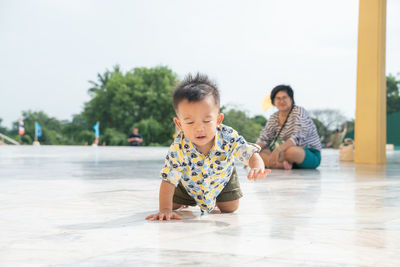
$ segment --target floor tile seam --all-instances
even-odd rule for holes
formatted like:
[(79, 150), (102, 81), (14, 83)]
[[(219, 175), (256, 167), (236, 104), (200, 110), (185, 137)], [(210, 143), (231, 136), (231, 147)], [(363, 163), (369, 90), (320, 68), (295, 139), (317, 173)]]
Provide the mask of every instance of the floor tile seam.
[[(243, 266), (243, 264), (254, 264), (264, 259), (267, 259), (274, 256), (270, 255), (272, 256), (258, 256), (260, 255), (256, 256), (254, 259), (244, 260), (243, 262), (233, 265), (234, 266)], [(289, 251), (291, 250), (286, 250)]]
[[(5, 248), (8, 250), (13, 250), (20, 251), (20, 250), (32, 252), (39, 251), (45, 251), (52, 252), (56, 251), (57, 252), (64, 253), (67, 251), (73, 254), (75, 254), (79, 251), (80, 252), (79, 248), (73, 249), (69, 249), (65, 250), (65, 248), (61, 250), (58, 246), (57, 248), (50, 249), (48, 248), (44, 249), (40, 248)], [(128, 251), (135, 249), (143, 249), (144, 247), (140, 245), (135, 245), (121, 249), (119, 249), (103, 254), (98, 254), (100, 255), (86, 257), (83, 259), (78, 260), (79, 262), (87, 260), (87, 259), (96, 258), (100, 256), (109, 255), (113, 255), (117, 253)], [(149, 249), (154, 249), (154, 247), (146, 247)], [(57, 266), (59, 265), (48, 265), (51, 266)], [(64, 266), (64, 264), (60, 265), (60, 266)]]
[[(188, 248), (180, 248), (176, 250), (187, 252), (204, 253), (209, 253), (222, 254), (226, 255), (227, 254), (235, 256), (247, 257), (251, 256), (252, 257), (269, 257), (265, 255), (260, 256), (257, 252), (250, 252), (245, 253), (241, 252), (240, 253), (234, 252), (230, 252), (211, 250), (204, 250), (206, 249), (200, 250), (195, 250)], [(277, 251), (273, 252), (269, 252), (273, 254), (269, 254), (272, 255), (276, 253), (282, 253), (282, 251), (291, 250), (291, 249), (284, 248), (284, 249)], [(172, 249), (171, 249), (159, 247), (158, 250), (165, 250), (163, 251), (174, 250)], [(144, 248), (150, 249), (154, 249), (154, 247), (143, 247), (143, 246), (139, 248), (145, 249)]]
[[(175, 249), (156, 248), (147, 246), (147, 247), (140, 246), (140, 247), (131, 248), (127, 248), (108, 253), (95, 256), (86, 257), (82, 259), (75, 261), (66, 264), (64, 263), (60, 265), (48, 265), (51, 266), (56, 267), (67, 266), (73, 264), (79, 263), (80, 262), (84, 262), (91, 259), (95, 259), (99, 257), (110, 256), (120, 253), (125, 253), (131, 251), (131, 250), (136, 248), (143, 249), (154, 249), (164, 251), (166, 252), (171, 251), (176, 251), (176, 249), (174, 250)], [(179, 251), (182, 251), (196, 253), (208, 253), (208, 251), (198, 250), (179, 249)], [(250, 256), (250, 255), (246, 254), (240, 254), (238, 255), (243, 257)], [(229, 255), (235, 256), (239, 254), (236, 253), (229, 253)], [(217, 254), (223, 254), (218, 252), (217, 252)], [(252, 256), (257, 256), (255, 255), (251, 255)], [(156, 263), (159, 264), (163, 264), (161, 263)], [(222, 253), (225, 254), (227, 253)]]
[[(171, 240), (179, 240), (183, 238), (184, 239), (188, 238), (189, 237), (193, 237), (201, 235), (210, 234), (215, 232), (219, 232), (215, 230), (208, 230), (210, 231), (199, 232), (191, 234), (186, 234), (183, 236), (172, 238), (168, 239)], [(231, 226), (227, 226), (226, 228), (224, 226), (224, 230), (228, 229), (227, 228), (231, 228)]]
[[(358, 246), (350, 245), (340, 244), (340, 248), (344, 251), (351, 251), (354, 249), (358, 249), (369, 250), (373, 249), (374, 250), (382, 250), (382, 248), (372, 248), (368, 246)], [(307, 245), (312, 246), (317, 246), (321, 245), (330, 246), (336, 246), (336, 244), (332, 244), (323, 242), (324, 243), (317, 243), (311, 242)], [(388, 250), (388, 252), (393, 252), (390, 250)], [(289, 249), (288, 251), (292, 250), (293, 249)], [(366, 266), (364, 265), (359, 265), (362, 266)], [(366, 265), (369, 266), (373, 266), (371, 265)], [(357, 253), (353, 252), (351, 253), (355, 253), (355, 254)], [(344, 263), (342, 264), (346, 264), (348, 263)]]
[[(318, 262), (315, 262), (315, 260), (311, 260), (312, 266), (349, 266), (349, 265), (349, 263), (345, 261), (340, 262), (336, 262), (332, 264), (332, 260), (330, 259), (328, 259), (325, 261), (318, 260)], [(296, 262), (294, 263), (295, 265), (297, 261), (300, 264), (307, 264), (304, 262), (310, 262), (310, 260), (298, 259), (292, 259), (285, 257), (284, 257), (268, 256), (264, 257), (260, 260), (264, 259), (268, 260), (269, 259), (276, 261), (276, 260), (281, 261), (284, 263), (289, 261), (290, 262)], [(350, 266), (359, 267), (371, 266), (373, 265), (357, 264), (351, 264)], [(290, 252), (290, 250), (286, 251), (289, 252)], [(305, 265), (308, 266), (310, 265)]]

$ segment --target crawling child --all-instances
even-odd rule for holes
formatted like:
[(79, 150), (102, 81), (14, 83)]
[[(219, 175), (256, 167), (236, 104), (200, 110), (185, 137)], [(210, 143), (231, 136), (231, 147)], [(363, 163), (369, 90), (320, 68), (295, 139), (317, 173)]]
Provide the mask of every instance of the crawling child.
[(194, 206), (198, 205), (202, 210), (210, 212), (217, 207), (222, 213), (230, 213), (237, 210), (242, 193), (240, 187), (236, 170), (234, 166), (234, 158), (251, 167), (248, 176), (248, 180), (257, 180), (264, 179), (270, 171), (264, 167), (264, 163), (258, 153), (261, 149), (256, 145), (247, 143), (244, 138), (231, 128), (222, 124), (224, 116), (220, 111), (220, 98), (217, 86), (204, 75), (198, 74), (196, 76), (188, 75), (175, 89), (173, 95), (173, 104), (176, 114), (174, 121), (180, 131), (171, 145), (165, 160), (165, 164), (161, 172), (162, 180), (159, 195), (159, 212), (145, 217), (151, 220), (160, 220), (183, 219), (173, 211), (187, 205)]

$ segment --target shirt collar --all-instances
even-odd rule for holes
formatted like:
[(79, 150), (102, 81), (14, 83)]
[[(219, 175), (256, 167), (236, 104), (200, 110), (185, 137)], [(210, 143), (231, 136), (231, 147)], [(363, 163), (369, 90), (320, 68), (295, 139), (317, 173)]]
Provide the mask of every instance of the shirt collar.
[(216, 133), (214, 145), (211, 150), (210, 153), (214, 150), (217, 152), (225, 152), (224, 147), (224, 142), (221, 129), (222, 127), (223, 126), (219, 125), (216, 131)]

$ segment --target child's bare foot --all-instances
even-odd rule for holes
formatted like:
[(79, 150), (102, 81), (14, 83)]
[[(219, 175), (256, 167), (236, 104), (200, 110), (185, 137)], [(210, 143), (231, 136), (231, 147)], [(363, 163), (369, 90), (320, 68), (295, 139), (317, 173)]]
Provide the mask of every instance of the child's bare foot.
[(284, 162), (283, 160), (283, 166), (285, 170), (291, 170), (292, 168), (292, 163), (289, 163), (289, 162), (285, 160)]
[(173, 203), (173, 210), (181, 210), (189, 207), (189, 205), (185, 205), (181, 204)]
[(222, 213), (218, 207), (217, 206), (214, 208), (215, 209), (210, 212), (212, 214), (221, 214)]

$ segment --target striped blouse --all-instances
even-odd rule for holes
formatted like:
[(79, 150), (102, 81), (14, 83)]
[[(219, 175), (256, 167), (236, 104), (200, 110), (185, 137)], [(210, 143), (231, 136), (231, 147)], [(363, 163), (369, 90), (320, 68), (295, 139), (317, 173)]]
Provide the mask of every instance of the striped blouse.
[[(296, 146), (300, 146), (304, 148), (313, 148), (319, 150), (322, 148), (319, 136), (315, 125), (308, 113), (303, 107), (295, 106), (290, 114), (288, 119), (278, 138), (284, 142), (291, 139)], [(269, 147), (275, 136), (279, 131), (281, 127), (278, 116), (279, 112), (275, 112), (269, 119), (265, 127), (261, 132), (257, 142), (263, 144), (263, 147)]]

